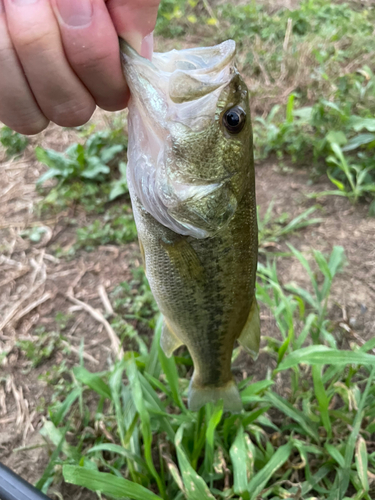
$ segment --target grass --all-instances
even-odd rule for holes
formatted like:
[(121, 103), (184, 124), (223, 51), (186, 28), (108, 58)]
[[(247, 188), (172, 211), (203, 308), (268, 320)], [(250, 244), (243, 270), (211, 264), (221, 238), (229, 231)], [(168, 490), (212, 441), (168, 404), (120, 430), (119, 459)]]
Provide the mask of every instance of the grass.
[(290, 236), (294, 232), (309, 226), (320, 223), (323, 219), (319, 218), (311, 218), (310, 216), (316, 211), (317, 207), (311, 207), (292, 219), (290, 217), (286, 212), (277, 217), (273, 215), (274, 202), (272, 201), (269, 205), (262, 219), (258, 214), (258, 229), (259, 249), (260, 253), (265, 253), (268, 247), (272, 247), (283, 238)]
[[(313, 255), (314, 264), (292, 247), (291, 251), (311, 278), (311, 290), (305, 290), (295, 284), (280, 285), (274, 263), (259, 267), (258, 300), (268, 306), (275, 316), (279, 331), (278, 338), (266, 338), (261, 351), (275, 367), (262, 379), (248, 378), (239, 382), (244, 411), (239, 414), (224, 413), (221, 404), (209, 405), (195, 413), (187, 410), (186, 401), (192, 362), (186, 350), (168, 360), (159, 346), (162, 322), (157, 323), (152, 343), (147, 348), (147, 339), (142, 341), (138, 350), (129, 351), (102, 373), (91, 373), (84, 366), (82, 357), (79, 365), (64, 374), (67, 390), (49, 408), (49, 418), (41, 432), (56, 447), (45, 473), (38, 486), (46, 492), (51, 482), (64, 480), (112, 498), (207, 499), (316, 498), (329, 500), (346, 498), (371, 499), (374, 493), (371, 487), (375, 466), (375, 454), (370, 436), (375, 432), (374, 356), (367, 353), (375, 347), (374, 339), (361, 346), (351, 343), (351, 349), (339, 349), (340, 335), (327, 317), (327, 303), (334, 277), (345, 262), (342, 247), (335, 247), (328, 258), (316, 251)], [(155, 310), (141, 308), (139, 314), (146, 317), (154, 316)], [(116, 301), (115, 307), (118, 312), (127, 303)], [(236, 348), (233, 356), (235, 365), (240, 348)], [(101, 429), (94, 434), (88, 429)]]

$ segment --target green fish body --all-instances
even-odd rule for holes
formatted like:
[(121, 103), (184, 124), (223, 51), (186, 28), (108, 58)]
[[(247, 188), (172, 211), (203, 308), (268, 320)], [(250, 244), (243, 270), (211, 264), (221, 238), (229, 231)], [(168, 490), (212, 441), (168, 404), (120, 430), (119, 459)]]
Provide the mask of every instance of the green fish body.
[(189, 390), (189, 408), (195, 411), (208, 402), (223, 399), (225, 409), (239, 412), (243, 406), (231, 372), (231, 356), (236, 339), (255, 357), (258, 351), (260, 337), (259, 314), (254, 292), (257, 261), (257, 228), (252, 133), (247, 87), (234, 66), (235, 44), (230, 40), (215, 47), (174, 51), (164, 54), (154, 54), (152, 63), (139, 56), (125, 43), (121, 44), (124, 70), (132, 95), (129, 112), (128, 182), (145, 270), (150, 286), (164, 319), (161, 346), (169, 357), (178, 346), (186, 345), (193, 359), (194, 371)]

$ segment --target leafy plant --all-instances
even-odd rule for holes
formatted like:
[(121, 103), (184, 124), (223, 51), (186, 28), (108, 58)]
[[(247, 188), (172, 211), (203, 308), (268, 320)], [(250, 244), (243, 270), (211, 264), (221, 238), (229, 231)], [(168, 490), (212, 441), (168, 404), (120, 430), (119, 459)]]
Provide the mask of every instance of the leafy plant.
[[(39, 186), (49, 179), (54, 178), (58, 180), (58, 184), (49, 189), (48, 193), (44, 193), (44, 198), (38, 207), (40, 212), (53, 212), (60, 211), (67, 207), (82, 205), (87, 212), (100, 213), (104, 211), (105, 204), (122, 196), (128, 194), (126, 178), (126, 163), (120, 160), (124, 157), (127, 146), (127, 140), (121, 125), (116, 128), (109, 128), (103, 131), (93, 133), (93, 127), (80, 132), (85, 141), (84, 145), (76, 143), (72, 145), (63, 153), (38, 147), (36, 151), (37, 158), (50, 168), (38, 180)], [(118, 179), (117, 166), (121, 175)]]
[(45, 227), (41, 226), (40, 227), (36, 226), (30, 229), (24, 230), (19, 234), (23, 237), (27, 237), (32, 243), (39, 243), (45, 234), (46, 234), (47, 230)]
[(0, 131), (0, 142), (5, 149), (7, 157), (15, 156), (21, 154), (26, 148), (29, 142), (28, 138), (12, 130), (8, 126), (3, 126)]
[(50, 168), (39, 178), (38, 183), (41, 184), (47, 180), (53, 178), (58, 179), (61, 184), (65, 182), (80, 179), (84, 180), (97, 181), (103, 180), (110, 172), (109, 164), (125, 149), (125, 144), (112, 144), (111, 130), (95, 133), (88, 138), (84, 145), (75, 143), (68, 147), (64, 153), (60, 153), (53, 150), (46, 150), (40, 147), (36, 148), (35, 152), (38, 160)]
[(112, 201), (117, 198), (125, 194), (128, 194), (128, 187), (126, 174), (127, 170), (127, 164), (124, 162), (120, 162), (119, 165), (119, 171), (121, 175), (120, 179), (113, 181), (111, 189), (109, 196), (109, 200)]

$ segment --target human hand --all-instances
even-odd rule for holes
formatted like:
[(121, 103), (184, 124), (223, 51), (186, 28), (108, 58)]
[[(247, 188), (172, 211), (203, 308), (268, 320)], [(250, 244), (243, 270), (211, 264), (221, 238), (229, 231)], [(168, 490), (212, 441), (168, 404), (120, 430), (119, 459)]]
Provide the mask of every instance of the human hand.
[(35, 134), (47, 127), (49, 121), (65, 127), (80, 126), (87, 122), (97, 106), (110, 111), (122, 109), (126, 106), (129, 95), (121, 67), (119, 53), (118, 34), (145, 57), (150, 57), (152, 52), (152, 36), (160, 0), (0, 0), (0, 120), (15, 131), (25, 134)]

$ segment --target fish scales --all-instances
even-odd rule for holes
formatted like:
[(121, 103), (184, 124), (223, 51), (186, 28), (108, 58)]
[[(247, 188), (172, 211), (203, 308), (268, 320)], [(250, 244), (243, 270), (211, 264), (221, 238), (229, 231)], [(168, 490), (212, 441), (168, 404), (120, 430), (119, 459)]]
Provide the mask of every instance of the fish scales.
[[(129, 154), (128, 181), (145, 269), (150, 286), (164, 319), (161, 345), (168, 356), (180, 345), (186, 345), (193, 359), (194, 371), (189, 392), (189, 405), (194, 411), (207, 402), (223, 398), (225, 409), (239, 411), (242, 405), (230, 368), (233, 348), (236, 339), (255, 356), (259, 346), (259, 315), (254, 292), (257, 257), (257, 229), (254, 170), (250, 113), (246, 86), (233, 65), (234, 43), (230, 41), (210, 49), (195, 49), (181, 51), (181, 67), (186, 68), (186, 59), (192, 67), (179, 76), (177, 91), (171, 84), (176, 78), (179, 54), (173, 50), (173, 60), (166, 72), (168, 54), (159, 55), (159, 67), (144, 60), (126, 45), (122, 45), (124, 56), (124, 68), (132, 94), (129, 117)], [(208, 62), (210, 51), (216, 58), (213, 71)], [(202, 89), (202, 71), (208, 91), (206, 95)], [(199, 59), (202, 50), (206, 50), (207, 57)], [(224, 61), (221, 68), (217, 51)], [(173, 101), (173, 91), (180, 96)]]

